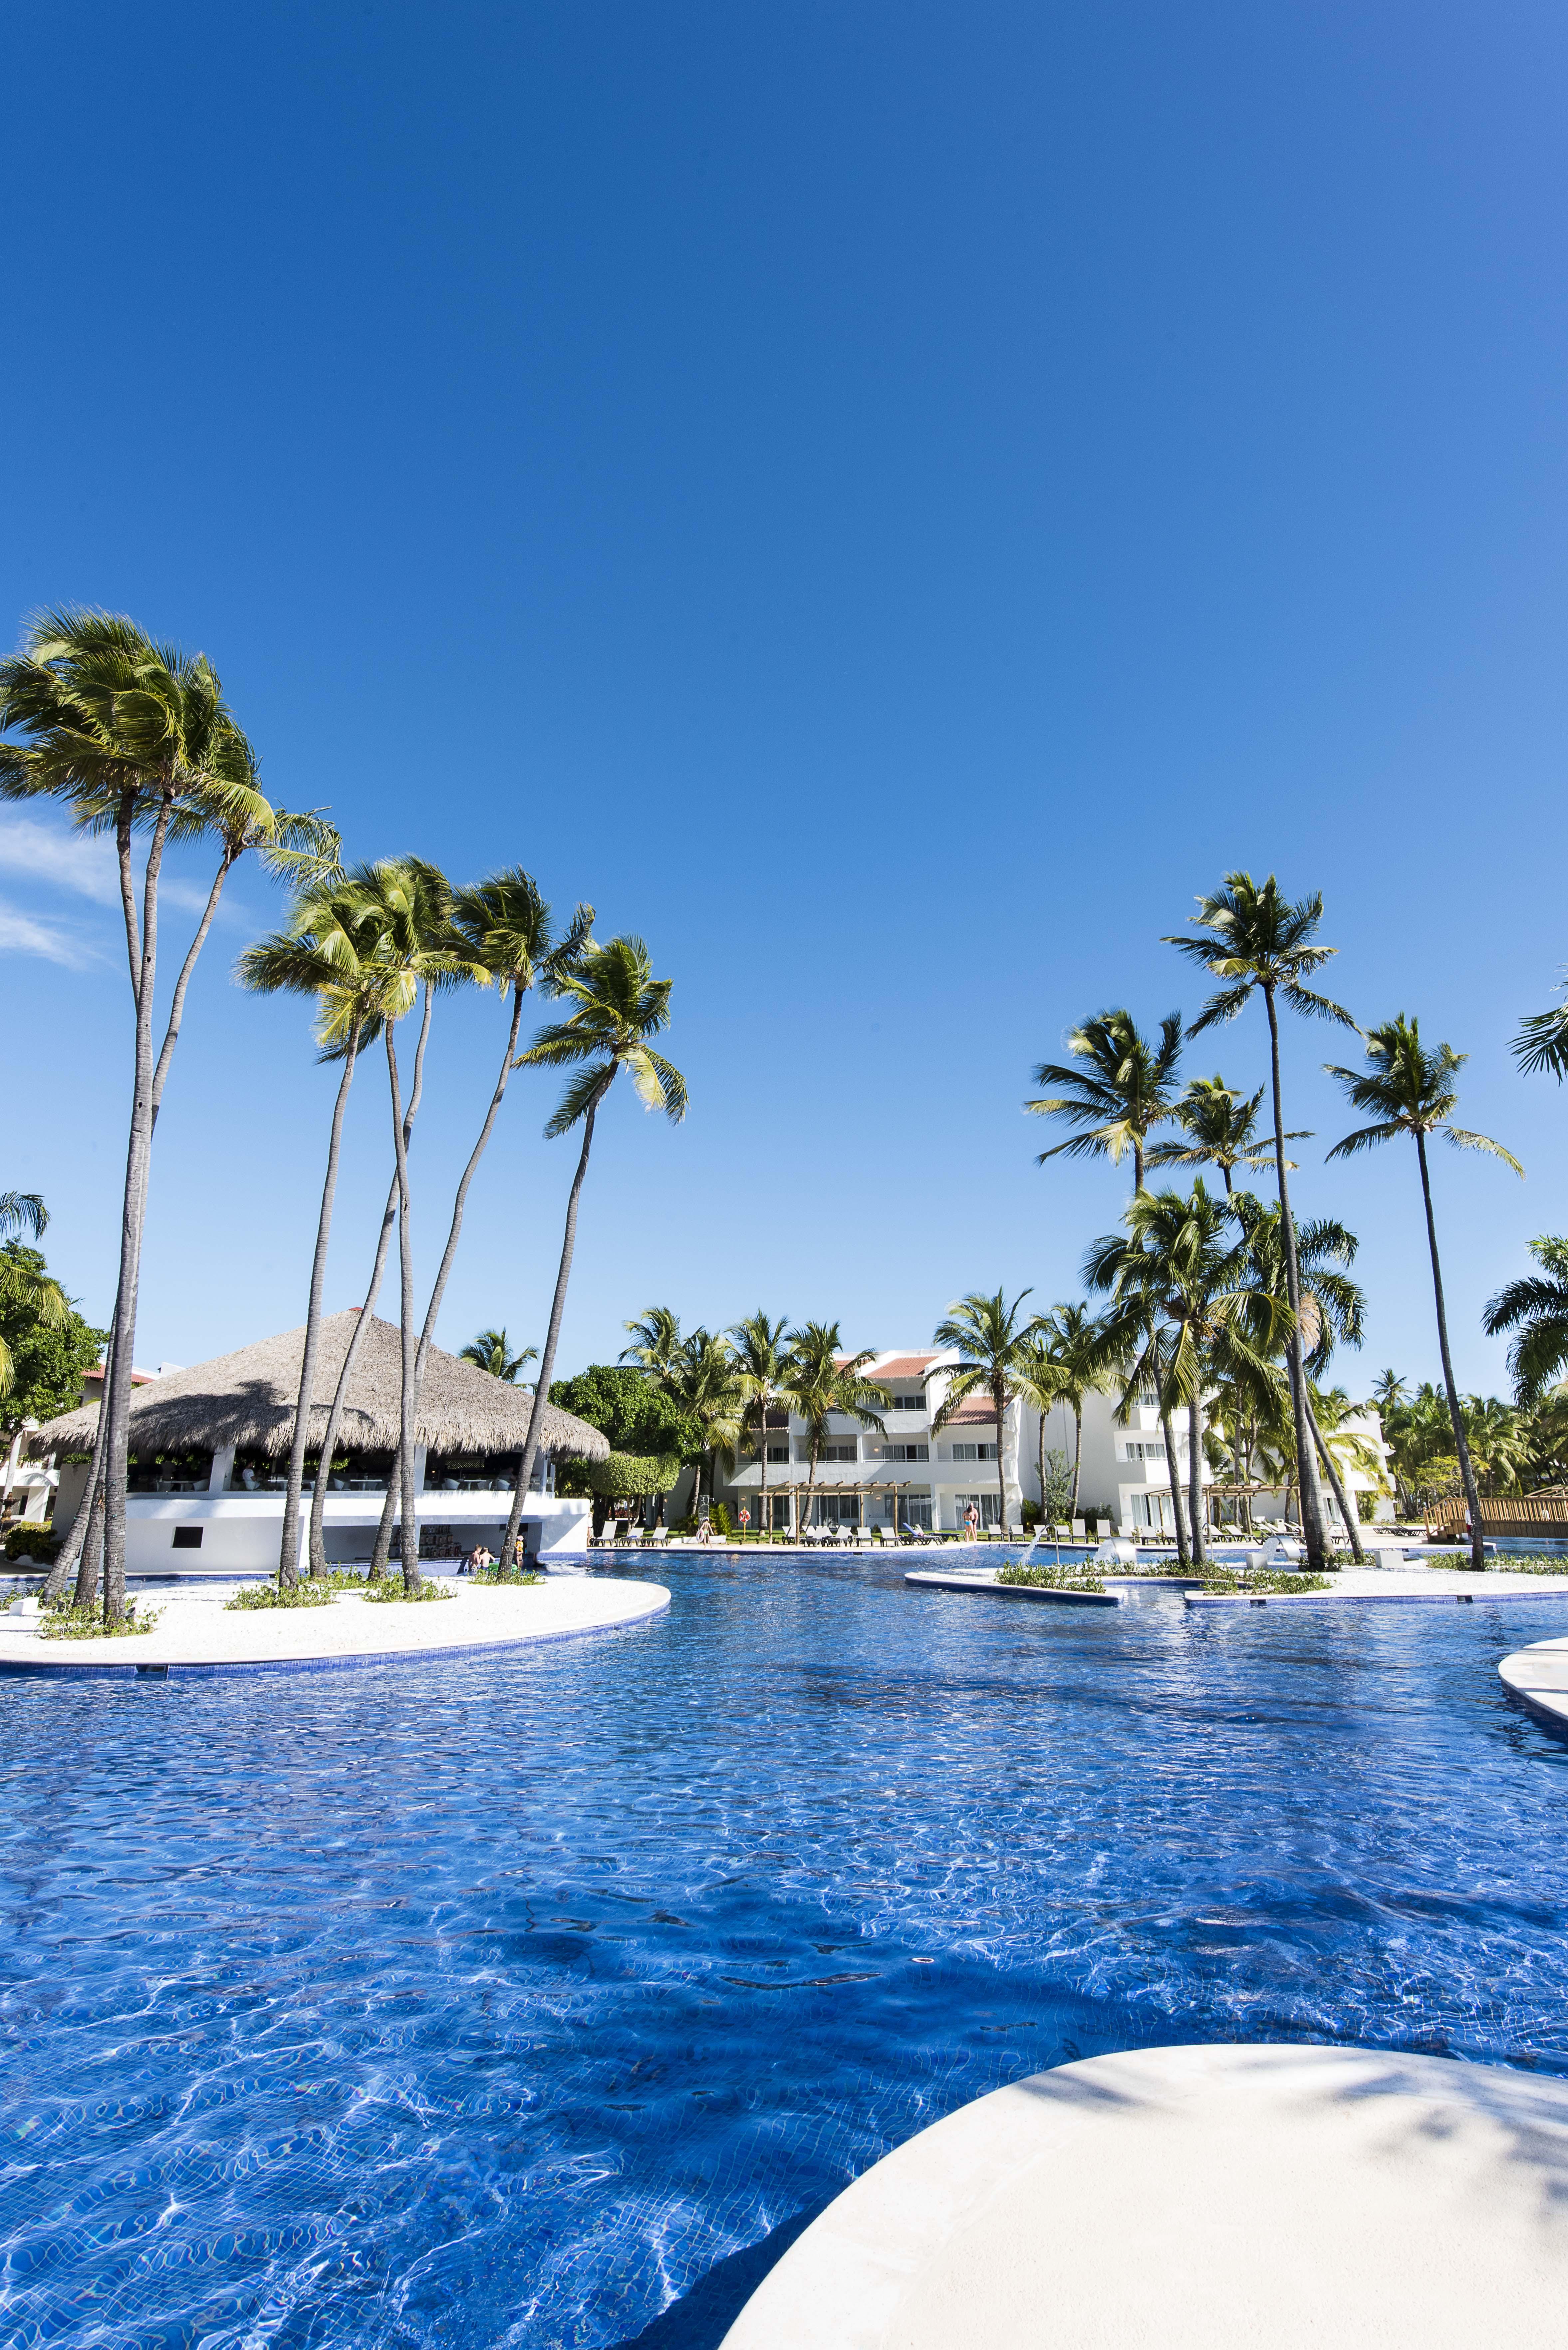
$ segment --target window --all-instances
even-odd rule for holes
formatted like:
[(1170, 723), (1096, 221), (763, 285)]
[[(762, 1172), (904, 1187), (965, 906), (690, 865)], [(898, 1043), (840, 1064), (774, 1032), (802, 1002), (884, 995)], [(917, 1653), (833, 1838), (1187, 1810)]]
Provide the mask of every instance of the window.
[(767, 1448), (767, 1461), (771, 1463), (787, 1463), (789, 1459), (789, 1449), (787, 1443), (776, 1445), (771, 1444)]
[(892, 1394), (889, 1409), (895, 1410), (923, 1411), (926, 1407), (926, 1398), (922, 1390), (905, 1391)]
[(764, 1423), (767, 1430), (787, 1430), (789, 1422), (788, 1409), (769, 1408), (764, 1414)]
[(995, 1526), (1000, 1523), (1000, 1507), (997, 1493), (992, 1492), (985, 1493), (960, 1493), (954, 1497), (955, 1523), (960, 1527), (966, 1526), (968, 1511), (972, 1507), (976, 1511), (979, 1527)]
[(1125, 1448), (1125, 1456), (1129, 1462), (1165, 1462), (1167, 1458), (1166, 1448), (1163, 1441), (1129, 1441)]
[(884, 1444), (880, 1449), (880, 1457), (887, 1461), (928, 1461), (929, 1457), (929, 1444), (911, 1442)]
[(955, 1442), (950, 1449), (950, 1457), (954, 1462), (996, 1462), (998, 1456), (997, 1445), (993, 1443), (970, 1443)]
[(857, 1449), (854, 1441), (846, 1442), (830, 1442), (824, 1446), (820, 1458), (825, 1461), (850, 1462), (857, 1460)]
[(931, 1530), (932, 1525), (932, 1503), (929, 1496), (904, 1495), (898, 1503), (898, 1525)]
[(199, 1549), (202, 1543), (203, 1528), (200, 1525), (182, 1525), (173, 1528), (172, 1547), (178, 1549)]

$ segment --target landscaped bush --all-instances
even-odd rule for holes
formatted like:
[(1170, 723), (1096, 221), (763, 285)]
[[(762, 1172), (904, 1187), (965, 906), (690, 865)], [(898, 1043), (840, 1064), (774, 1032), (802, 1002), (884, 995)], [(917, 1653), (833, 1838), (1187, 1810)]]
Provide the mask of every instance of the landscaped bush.
[(225, 1612), (305, 1608), (331, 1605), (334, 1596), (332, 1589), (322, 1581), (301, 1580), (290, 1588), (272, 1582), (243, 1588), (224, 1605)]
[(447, 1601), (454, 1596), (453, 1591), (443, 1583), (430, 1579), (421, 1579), (412, 1591), (407, 1590), (400, 1575), (382, 1575), (375, 1581), (369, 1581), (364, 1587), (364, 1599), (374, 1604), (387, 1604)]
[(1376, 1511), (1382, 1495), (1374, 1489), (1358, 1490), (1356, 1496), (1356, 1505), (1359, 1523), (1365, 1525), (1375, 1523)]
[(161, 1609), (144, 1609), (131, 1600), (126, 1619), (112, 1627), (105, 1626), (100, 1604), (79, 1607), (74, 1601), (60, 1600), (47, 1606), (40, 1638), (47, 1640), (102, 1638), (143, 1635), (151, 1632), (161, 1618)]
[(28, 1556), (44, 1563), (52, 1563), (58, 1550), (60, 1538), (46, 1526), (23, 1523), (11, 1526), (5, 1538), (5, 1555), (13, 1560)]
[(1058, 1589), (1091, 1593), (1104, 1593), (1105, 1586), (1102, 1576), (1079, 1566), (1035, 1565), (1027, 1567), (1019, 1563), (1011, 1563), (998, 1571), (995, 1580), (999, 1586)]
[[(1487, 1561), (1487, 1571), (1536, 1575), (1568, 1575), (1568, 1556), (1556, 1557), (1542, 1555), (1516, 1556), (1499, 1555)], [(1422, 1564), (1436, 1565), (1437, 1561), (1427, 1561)]]
[(504, 1568), (497, 1565), (490, 1568), (480, 1568), (474, 1571), (472, 1580), (484, 1584), (501, 1586), (539, 1586), (546, 1579), (538, 1572)]
[(1241, 1593), (1290, 1595), (1332, 1589), (1332, 1577), (1272, 1568), (1257, 1568), (1244, 1574), (1231, 1568), (1210, 1565), (1204, 1569), (1202, 1587), (1206, 1593), (1221, 1594)]

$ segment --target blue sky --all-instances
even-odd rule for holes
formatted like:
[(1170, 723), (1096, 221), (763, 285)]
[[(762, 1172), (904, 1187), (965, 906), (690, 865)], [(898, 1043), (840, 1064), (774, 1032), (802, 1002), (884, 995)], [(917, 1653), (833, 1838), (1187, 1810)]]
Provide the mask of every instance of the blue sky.
[[(1232, 864), (1325, 893), (1332, 987), (1365, 1022), (1405, 1008), (1470, 1055), (1463, 1115), (1516, 1149), (1530, 1175), (1443, 1156), (1438, 1199), (1461, 1379), (1502, 1384), (1477, 1312), (1537, 1232), (1562, 1229), (1568, 1100), (1512, 1071), (1506, 1041), (1568, 955), (1563, 915), (1566, 19), (1551, 5), (932, 5), (180, 8), (40, 10), (15, 25), (4, 176), (14, 251), (0, 632), (52, 600), (117, 607), (214, 660), (280, 804), (330, 806), (355, 855), (419, 851), (463, 879), (513, 861), (648, 942), (675, 988), (670, 1049), (692, 1090), (680, 1131), (613, 1103), (589, 1179), (563, 1364), (614, 1354), (624, 1319), (656, 1299), (713, 1323), (751, 1308), (840, 1317), (851, 1343), (921, 1342), (952, 1295), (979, 1285), (1073, 1295), (1085, 1243), (1115, 1222), (1126, 1184), (1110, 1168), (1033, 1162), (1048, 1137), (1019, 1107), (1078, 1018), (1121, 1001), (1147, 1021), (1199, 995), (1161, 934)], [(138, 1357), (192, 1361), (301, 1320), (329, 1097), (297, 1007), (243, 998), (227, 972), (276, 902), (243, 868), (196, 986), (158, 1139)], [(5, 1185), (47, 1194), (52, 1261), (94, 1314), (110, 1296), (129, 1041), (128, 993), (101, 863), (36, 810), (0, 812)], [(1413, 1152), (1324, 1169), (1320, 1150), (1350, 1123), (1318, 1066), (1339, 1041), (1299, 1027), (1287, 1037), (1291, 1123), (1310, 1127), (1297, 1200), (1360, 1232), (1371, 1335), (1340, 1376), (1437, 1371)], [(479, 1186), (441, 1335), (542, 1328), (570, 1162), (541, 1136), (550, 1083), (521, 1072)], [(440, 1015), (417, 1161), (417, 1232), (427, 1267), (502, 1045), (497, 1009), (477, 998)], [(384, 1084), (367, 1067), (353, 1104), (328, 1304), (358, 1295), (388, 1170)], [(1264, 1038), (1255, 1014), (1193, 1049), (1192, 1071), (1261, 1082)], [(192, 857), (176, 871), (171, 940), (202, 877)]]

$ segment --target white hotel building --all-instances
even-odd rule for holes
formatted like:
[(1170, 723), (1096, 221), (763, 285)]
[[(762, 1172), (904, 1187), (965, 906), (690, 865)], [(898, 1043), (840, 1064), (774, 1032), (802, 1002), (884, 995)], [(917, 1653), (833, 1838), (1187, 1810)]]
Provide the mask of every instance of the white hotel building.
[[(893, 1400), (881, 1413), (886, 1432), (862, 1429), (847, 1417), (836, 1418), (815, 1471), (811, 1522), (962, 1531), (971, 1506), (982, 1528), (999, 1522), (998, 1445), (1001, 1441), (1010, 1520), (1016, 1525), (1023, 1501), (1039, 1502), (1040, 1413), (1017, 1399), (1009, 1406), (999, 1439), (992, 1403), (982, 1392), (966, 1398), (939, 1432), (931, 1428), (949, 1388), (945, 1368), (960, 1358), (950, 1350), (877, 1352), (866, 1367), (865, 1377), (887, 1387)], [(1136, 1536), (1174, 1533), (1169, 1471), (1158, 1410), (1152, 1402), (1136, 1401), (1121, 1415), (1112, 1395), (1094, 1394), (1085, 1399), (1079, 1514), (1100, 1527)], [(736, 1471), (721, 1492), (734, 1519), (744, 1509), (753, 1526), (766, 1522), (779, 1531), (800, 1530), (811, 1471), (804, 1426), (781, 1407), (768, 1415), (765, 1481), (755, 1450), (737, 1454)], [(1045, 1415), (1044, 1446), (1072, 1464), (1075, 1437), (1072, 1409), (1060, 1404)], [(1345, 1425), (1382, 1454), (1381, 1428), (1375, 1412), (1355, 1415)], [(1173, 1427), (1179, 1479), (1185, 1492), (1189, 1466), (1184, 1412)], [(1283, 1495), (1255, 1495), (1256, 1516), (1282, 1516)], [(1341, 1471), (1351, 1496), (1376, 1482), (1366, 1472)], [(1234, 1514), (1230, 1496), (1216, 1505), (1222, 1519)], [(1200, 1481), (1206, 1492), (1216, 1481), (1205, 1461)], [(1324, 1491), (1332, 1523), (1336, 1521), (1331, 1492)]]

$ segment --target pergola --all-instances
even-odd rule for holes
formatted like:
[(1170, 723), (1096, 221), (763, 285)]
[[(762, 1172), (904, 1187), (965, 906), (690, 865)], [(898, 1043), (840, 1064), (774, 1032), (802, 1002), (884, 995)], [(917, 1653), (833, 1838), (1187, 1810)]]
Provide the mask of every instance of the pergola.
[[(864, 1525), (866, 1496), (877, 1493), (893, 1493), (895, 1524), (898, 1518), (898, 1496), (918, 1486), (929, 1487), (929, 1479), (853, 1478), (818, 1476), (815, 1482), (794, 1479), (768, 1480), (765, 1497), (789, 1496), (792, 1502), (791, 1516), (796, 1529), (799, 1525), (802, 1496), (822, 1499), (831, 1496), (855, 1499), (860, 1503), (857, 1522)], [(762, 1499), (764, 1492), (759, 1484), (738, 1485), (742, 1508), (747, 1505), (753, 1492)]]

